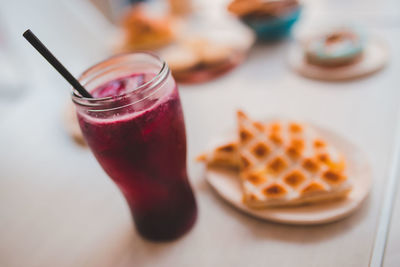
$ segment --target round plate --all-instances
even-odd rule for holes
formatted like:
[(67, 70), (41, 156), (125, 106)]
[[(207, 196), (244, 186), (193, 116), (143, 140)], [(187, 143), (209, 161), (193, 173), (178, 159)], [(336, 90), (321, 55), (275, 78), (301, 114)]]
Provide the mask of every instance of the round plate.
[(363, 56), (358, 62), (350, 65), (339, 67), (322, 67), (310, 64), (305, 58), (301, 44), (298, 43), (291, 48), (289, 55), (289, 62), (290, 66), (303, 76), (314, 79), (335, 81), (336, 80), (345, 80), (358, 78), (369, 75), (382, 69), (385, 65), (388, 59), (388, 54), (386, 46), (376, 39), (371, 39), (366, 46)]
[(359, 148), (345, 139), (330, 131), (314, 126), (325, 139), (344, 153), (347, 160), (347, 175), (353, 179), (354, 183), (353, 189), (345, 199), (293, 207), (257, 209), (248, 208), (242, 201), (242, 191), (239, 179), (236, 172), (212, 168), (207, 168), (205, 175), (208, 182), (222, 198), (240, 210), (248, 214), (261, 219), (288, 224), (305, 225), (309, 225), (326, 223), (338, 220), (348, 215), (356, 210), (369, 193), (371, 187), (372, 177), (372, 171), (365, 156)]

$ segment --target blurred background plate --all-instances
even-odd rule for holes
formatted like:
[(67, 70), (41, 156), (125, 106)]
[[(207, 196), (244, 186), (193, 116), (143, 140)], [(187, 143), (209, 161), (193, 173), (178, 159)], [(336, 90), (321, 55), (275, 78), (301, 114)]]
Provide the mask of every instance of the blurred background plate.
[(332, 81), (343, 80), (347, 80), (359, 78), (372, 74), (382, 69), (386, 64), (388, 60), (388, 48), (381, 40), (375, 39), (370, 39), (366, 44), (362, 57), (359, 61), (348, 65), (337, 67), (322, 67), (311, 64), (306, 60), (303, 49), (300, 43), (294, 44), (291, 48), (288, 58), (289, 65), (300, 74), (306, 77), (314, 79)]

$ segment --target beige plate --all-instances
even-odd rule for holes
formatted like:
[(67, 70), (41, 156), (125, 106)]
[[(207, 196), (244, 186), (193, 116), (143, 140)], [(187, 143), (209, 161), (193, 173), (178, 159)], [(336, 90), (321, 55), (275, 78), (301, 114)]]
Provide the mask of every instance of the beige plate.
[(266, 220), (289, 224), (308, 225), (327, 223), (341, 219), (355, 211), (366, 197), (370, 191), (372, 179), (372, 172), (370, 167), (366, 158), (360, 149), (345, 139), (330, 131), (315, 127), (326, 140), (343, 152), (347, 159), (348, 176), (354, 178), (354, 188), (346, 199), (317, 204), (283, 208), (256, 209), (252, 209), (246, 206), (242, 201), (242, 192), (239, 180), (236, 173), (217, 169), (207, 169), (205, 175), (207, 180), (220, 196), (235, 207), (244, 212), (255, 217)]
[(302, 75), (309, 78), (323, 80), (346, 80), (358, 78), (369, 75), (382, 69), (385, 65), (388, 59), (388, 53), (386, 45), (375, 39), (370, 40), (365, 49), (363, 57), (360, 61), (350, 65), (341, 67), (325, 68), (310, 64), (306, 60), (300, 44), (297, 44), (293, 46), (289, 54), (289, 62), (290, 66)]

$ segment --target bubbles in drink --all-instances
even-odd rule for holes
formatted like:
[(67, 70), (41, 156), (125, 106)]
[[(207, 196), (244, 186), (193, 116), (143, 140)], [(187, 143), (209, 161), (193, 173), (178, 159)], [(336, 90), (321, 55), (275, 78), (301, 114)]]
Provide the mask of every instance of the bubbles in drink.
[(153, 78), (154, 78), (155, 74), (151, 73), (143, 73), (141, 74), (135, 74), (117, 79), (109, 82), (95, 89), (91, 94), (96, 98), (101, 98), (121, 95), (122, 94), (136, 90), (141, 86), (148, 82)]

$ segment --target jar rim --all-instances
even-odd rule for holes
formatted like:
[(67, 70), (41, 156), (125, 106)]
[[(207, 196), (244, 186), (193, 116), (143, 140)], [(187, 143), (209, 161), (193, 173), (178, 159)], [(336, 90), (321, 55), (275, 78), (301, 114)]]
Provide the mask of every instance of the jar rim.
[[(115, 96), (111, 96), (98, 98), (90, 98), (81, 96), (75, 88), (72, 88), (71, 96), (74, 103), (79, 105), (91, 107), (100, 105), (105, 102), (109, 102), (119, 100), (130, 96), (139, 93), (143, 93), (156, 87), (160, 84), (167, 78), (170, 71), (168, 66), (166, 62), (156, 54), (152, 52), (146, 51), (136, 51), (134, 52), (122, 53), (111, 56), (95, 64), (88, 68), (79, 76), (78, 80), (82, 83), (83, 79), (88, 78), (87, 76), (93, 71), (97, 68), (109, 61), (121, 58), (132, 55), (144, 55), (149, 56), (154, 59), (161, 63), (160, 69), (157, 74), (148, 81), (135, 88), (136, 89)], [(88, 84), (84, 83), (81, 85), (85, 86)]]

